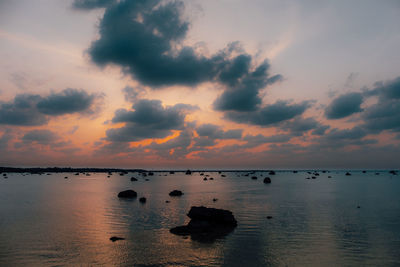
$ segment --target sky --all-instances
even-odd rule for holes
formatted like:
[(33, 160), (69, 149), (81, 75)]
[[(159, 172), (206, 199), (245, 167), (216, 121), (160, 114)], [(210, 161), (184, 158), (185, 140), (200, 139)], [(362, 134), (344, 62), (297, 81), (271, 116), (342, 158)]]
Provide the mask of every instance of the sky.
[(211, 0), (171, 1), (159, 0), (0, 0), (0, 166), (34, 166), (113, 167), (159, 169), (209, 168), (234, 169), (348, 168), (357, 169), (399, 168), (400, 136), (400, 2), (396, 0), (311, 1)]

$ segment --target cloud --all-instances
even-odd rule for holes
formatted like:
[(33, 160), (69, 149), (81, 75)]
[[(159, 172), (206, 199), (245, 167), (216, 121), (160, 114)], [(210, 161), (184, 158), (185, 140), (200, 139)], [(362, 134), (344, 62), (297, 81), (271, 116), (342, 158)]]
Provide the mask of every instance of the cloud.
[(133, 103), (139, 100), (139, 96), (145, 92), (145, 89), (142, 87), (138, 86), (134, 88), (129, 86), (127, 86), (122, 89), (122, 91), (123, 93), (126, 101), (129, 102)]
[(282, 79), (281, 75), (277, 75), (269, 77), (268, 71), (270, 66), (266, 60), (253, 71), (251, 71), (250, 66), (251, 57), (246, 55), (241, 55), (237, 57), (223, 69), (219, 78), (221, 82), (227, 85), (227, 87), (223, 93), (218, 97), (214, 103), (214, 109), (222, 111), (255, 111), (263, 101), (259, 95), (259, 91), (269, 85)]
[(363, 95), (360, 93), (348, 93), (335, 98), (325, 110), (325, 117), (329, 119), (339, 119), (347, 117), (355, 113), (358, 113), (363, 111), (362, 107), (361, 109), (361, 105), (363, 102)]
[(22, 138), (22, 140), (24, 144), (28, 144), (35, 143), (43, 145), (48, 145), (53, 143), (60, 138), (59, 137), (58, 135), (51, 131), (46, 129), (41, 129), (43, 130), (33, 130), (26, 133)]
[(58, 93), (53, 93), (46, 97), (41, 99), (37, 104), (37, 107), (40, 112), (47, 115), (55, 116), (69, 114), (84, 112), (88, 112), (92, 106), (94, 101), (97, 96), (93, 94), (89, 95), (86, 91), (68, 88)]
[(134, 111), (122, 109), (117, 110), (112, 121), (114, 123), (125, 123), (125, 126), (119, 128), (115, 128), (107, 130), (107, 141), (128, 142), (152, 138), (163, 138), (173, 133), (172, 130), (179, 130), (183, 129), (185, 117), (188, 113), (198, 109), (195, 106), (183, 104), (177, 104), (173, 106), (169, 106), (163, 107), (161, 101), (157, 100), (152, 100), (142, 99), (133, 104)]
[(373, 132), (378, 133), (384, 130), (388, 130), (396, 132), (400, 132), (400, 76), (395, 79), (387, 82), (379, 82), (375, 84), (376, 86), (373, 90), (364, 92), (367, 96), (378, 96), (378, 102), (375, 104), (367, 108), (362, 117), (365, 123), (364, 127)]
[(37, 95), (20, 94), (20, 95), (15, 96), (14, 100), (9, 102), (4, 103), (0, 102), (0, 124), (14, 125), (27, 126), (34, 126), (43, 125), (48, 122), (48, 117), (37, 109), (37, 103), (42, 99), (41, 96)]
[(253, 124), (253, 125), (266, 126), (264, 127), (275, 125), (284, 121), (292, 119), (304, 113), (304, 112), (310, 105), (310, 101), (304, 101), (298, 104), (291, 104), (286, 101), (278, 101), (273, 104), (267, 105), (254, 111), (248, 112), (237, 112), (233, 111), (225, 113), (225, 118), (238, 123)]
[(301, 136), (305, 133), (311, 130), (315, 130), (313, 132), (322, 134), (326, 131), (325, 130), (329, 128), (329, 126), (326, 126), (322, 125), (317, 121), (313, 118), (306, 118), (296, 117), (295, 119), (288, 121), (284, 122), (280, 128), (284, 130), (289, 131), (292, 135), (297, 136)]
[(200, 137), (206, 137), (210, 139), (240, 139), (242, 136), (243, 129), (237, 129), (224, 131), (220, 126), (212, 124), (203, 124), (196, 128), (196, 131)]
[[(187, 34), (189, 27), (189, 22), (182, 19), (183, 2), (179, 1), (164, 2), (157, 0), (139, 1), (121, 1), (112, 5), (108, 5), (99, 26), (99, 38), (90, 44), (88, 52), (93, 62), (99, 66), (116, 65), (122, 67), (123, 71), (131, 76), (142, 84), (155, 88), (176, 85), (194, 86), (203, 82), (217, 82), (224, 86), (225, 90), (219, 98), (215, 101), (214, 105), (217, 110), (234, 110), (245, 111), (254, 110), (262, 103), (258, 92), (269, 84), (279, 81), (282, 77), (280, 75), (270, 76), (268, 72), (271, 66), (265, 61), (259, 65), (252, 64), (253, 58), (242, 50), (238, 42), (233, 42), (217, 53), (208, 57), (198, 53), (196, 49), (182, 44)], [(88, 6), (98, 1), (82, 1)], [(97, 3), (95, 7), (104, 6)]]
[(95, 94), (90, 95), (82, 90), (70, 89), (66, 89), (58, 93), (53, 93), (45, 97), (39, 95), (29, 94), (22, 94), (16, 95), (13, 101), (5, 102), (0, 102), (0, 124), (27, 126), (37, 126), (47, 124), (47, 123), (51, 116), (56, 116), (76, 113), (85, 114), (93, 114), (97, 112), (99, 107), (99, 103), (95, 101), (102, 97)]

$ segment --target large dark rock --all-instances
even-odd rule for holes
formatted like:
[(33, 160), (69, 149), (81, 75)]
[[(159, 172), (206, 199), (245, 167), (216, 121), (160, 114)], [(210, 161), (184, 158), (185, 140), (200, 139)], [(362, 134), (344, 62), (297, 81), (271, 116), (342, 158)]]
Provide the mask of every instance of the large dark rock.
[(114, 236), (109, 239), (113, 242), (120, 240), (125, 240), (125, 238)]
[(216, 239), (221, 238), (233, 231), (236, 226), (237, 226), (237, 222), (233, 215), (231, 211), (221, 209), (209, 208), (201, 206), (202, 207), (197, 207), (193, 206), (187, 215), (191, 220), (187, 225), (175, 227), (169, 230), (172, 233), (178, 235), (184, 235), (182, 236), (190, 235), (192, 240), (196, 240), (202, 242), (212, 242)]
[(271, 181), (270, 177), (265, 177), (263, 181), (263, 182), (267, 184), (271, 183)]
[(172, 196), (182, 196), (183, 194), (183, 192), (179, 190), (174, 190), (170, 192), (169, 195)]
[(120, 192), (118, 195), (119, 198), (135, 198), (137, 197), (137, 193), (135, 191), (131, 190), (127, 190)]

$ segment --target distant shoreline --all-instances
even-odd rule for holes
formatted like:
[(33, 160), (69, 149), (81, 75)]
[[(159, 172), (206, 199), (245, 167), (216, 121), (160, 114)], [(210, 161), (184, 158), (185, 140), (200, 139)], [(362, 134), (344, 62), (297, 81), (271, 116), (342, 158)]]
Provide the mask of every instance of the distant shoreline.
[[(0, 173), (86, 173), (90, 172), (95, 173), (107, 173), (118, 172), (122, 173), (135, 172), (185, 172), (187, 171), (182, 169), (176, 170), (171, 169), (167, 170), (155, 170), (135, 169), (113, 168), (83, 168), (61, 167), (29, 167), (25, 168), (15, 167), (0, 167)], [(305, 172), (309, 171), (316, 172), (332, 172), (339, 171), (360, 172), (364, 171), (371, 172), (387, 172), (393, 169), (243, 169), (237, 170), (215, 169), (192, 169), (191, 172), (268, 172), (272, 170), (279, 172)]]

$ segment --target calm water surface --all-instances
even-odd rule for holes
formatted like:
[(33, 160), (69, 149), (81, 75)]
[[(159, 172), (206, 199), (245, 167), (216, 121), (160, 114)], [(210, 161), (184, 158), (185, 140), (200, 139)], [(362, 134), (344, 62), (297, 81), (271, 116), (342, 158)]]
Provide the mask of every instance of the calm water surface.
[[(103, 173), (76, 176), (72, 174), (32, 175), (8, 174), (8, 179), (0, 178), (0, 266), (53, 266), (76, 265), (90, 266), (98, 265), (135, 266), (384, 266), (400, 266), (400, 177), (381, 172), (379, 176), (372, 172), (352, 172), (352, 176), (344, 176), (345, 172), (332, 171), (311, 179), (304, 179), (309, 176), (306, 172), (278, 172), (271, 178), (273, 183), (266, 185), (261, 181), (268, 173), (257, 172), (258, 180), (252, 180), (243, 173), (227, 172), (225, 178), (216, 172), (208, 172), (215, 181), (204, 181), (198, 172), (188, 176), (181, 172), (166, 176), (157, 172), (146, 181), (135, 172), (123, 176), (116, 173), (109, 178)], [(185, 215), (194, 204), (231, 210), (238, 221), (238, 227), (226, 237), (211, 244), (201, 243), (168, 233), (171, 227), (186, 224), (190, 219)], [(122, 200), (117, 198), (118, 191), (132, 189), (138, 192), (138, 197), (145, 196), (148, 203), (142, 204), (137, 200)], [(185, 194), (179, 198), (171, 198), (167, 194), (174, 189), (182, 190)], [(113, 235), (127, 238), (113, 243), (109, 239)], [(129, 180), (132, 176), (140, 178), (136, 183)], [(274, 216), (270, 220), (265, 216)]]

